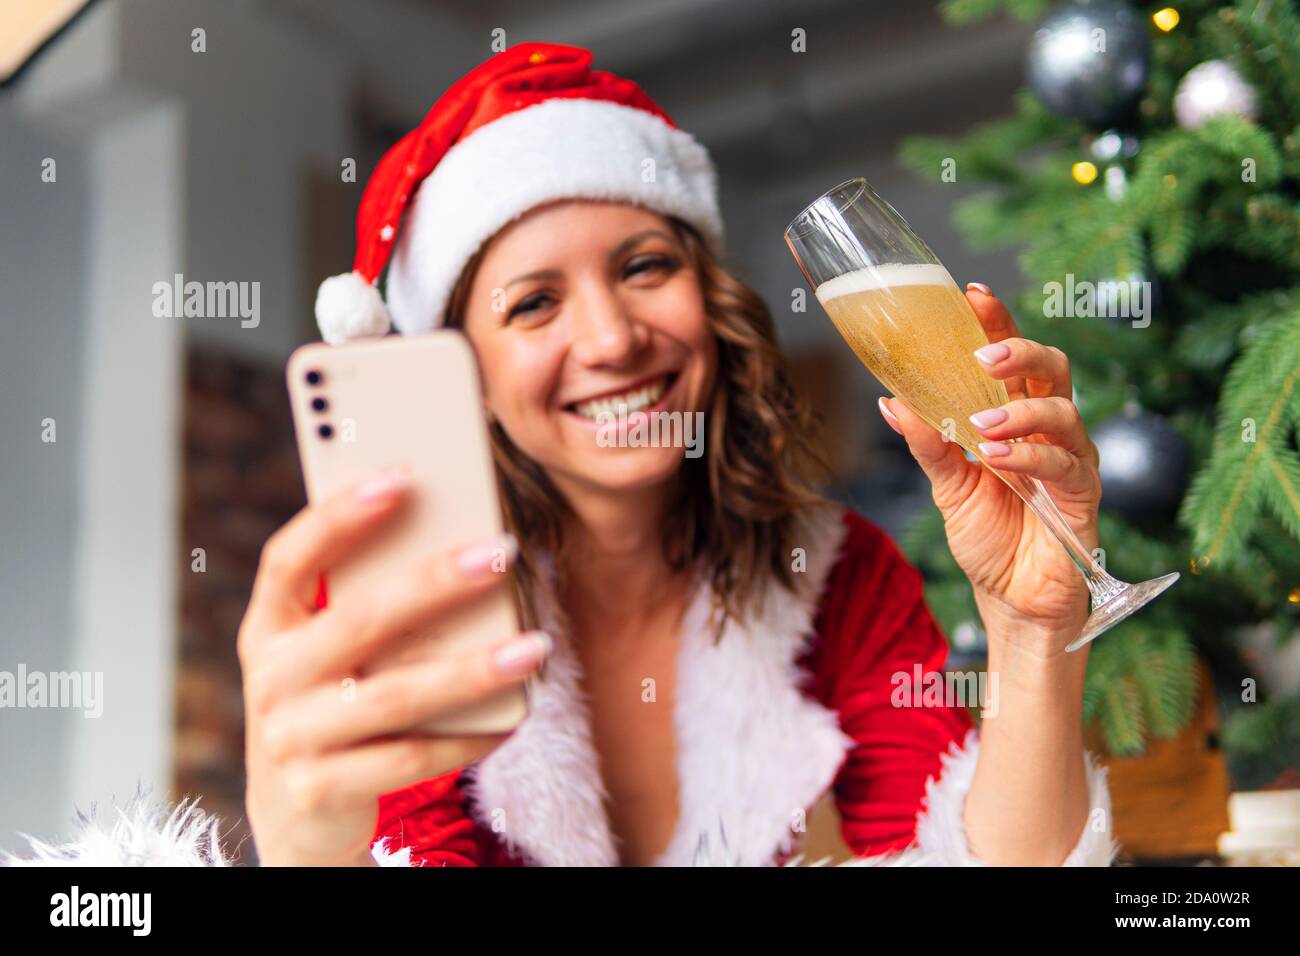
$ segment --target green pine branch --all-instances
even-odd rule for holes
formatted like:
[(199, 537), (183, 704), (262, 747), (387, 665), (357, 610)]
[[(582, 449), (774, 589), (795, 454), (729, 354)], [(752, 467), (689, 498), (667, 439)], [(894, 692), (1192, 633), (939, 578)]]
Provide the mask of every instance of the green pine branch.
[(952, 25), (957, 26), (970, 24), (990, 17), (998, 13), (1005, 12), (1022, 21), (1034, 20), (1048, 11), (1056, 0), (943, 0), (941, 11), (945, 19)]
[(1220, 563), (1231, 565), (1245, 547), (1259, 512), (1267, 506), (1289, 532), (1300, 539), (1300, 459), (1294, 447), (1300, 392), (1300, 287), (1281, 299), (1290, 306), (1270, 320), (1255, 327), (1253, 336), (1233, 365), (1223, 384), (1213, 455), (1194, 478), (1181, 506), (1180, 519), (1192, 532), (1199, 563), (1212, 566)]
[[(1151, 26), (1153, 59), (1138, 118), (1139, 153), (1116, 163), (1097, 162), (1088, 149), (1091, 132), (1073, 120), (1055, 116), (1028, 90), (1017, 95), (1013, 116), (976, 127), (959, 139), (916, 138), (906, 142), (900, 158), (931, 180), (964, 188), (954, 221), (972, 249), (1015, 249), (1028, 287), (1009, 298), (1025, 336), (1059, 346), (1070, 356), (1080, 410), (1091, 426), (1113, 415), (1135, 393), (1141, 406), (1166, 416), (1187, 445), (1194, 475), (1177, 515), (1121, 517), (1103, 507), (1099, 527), (1111, 572), (1126, 580), (1144, 580), (1175, 567), (1187, 571), (1174, 599), (1157, 602), (1092, 647), (1084, 707), (1114, 753), (1139, 753), (1147, 742), (1185, 727), (1195, 700), (1195, 648), (1211, 656), (1234, 652), (1234, 626), (1271, 621), (1282, 636), (1300, 632), (1300, 617), (1286, 598), (1300, 583), (1300, 284), (1300, 13), (1294, 0), (1181, 0), (1179, 27), (1164, 35)], [(1126, 278), (1130, 273), (1159, 280), (1165, 304), (1145, 330), (1098, 318), (1049, 318), (1044, 309), (1048, 283)], [(927, 601), (948, 631), (978, 617), (968, 583), (951, 557), (938, 510), (928, 507), (901, 543), (926, 577)], [(1258, 94), (1258, 119), (1221, 116), (1192, 131), (1175, 125), (1174, 92), (1189, 69), (1211, 58), (1228, 59)], [(1058, 6), (1057, 0), (943, 0), (943, 15), (955, 25), (1003, 14), (1031, 20)], [(1236, 719), (1226, 745), (1244, 755), (1283, 719), (1298, 725), (1296, 703), (1275, 702)], [(1075, 181), (1073, 165), (1085, 159), (1097, 163), (1104, 173), (1087, 185)], [(1127, 174), (1123, 195), (1107, 195), (1105, 169), (1117, 165)], [(1162, 4), (1133, 4), (1146, 17)]]
[(1197, 694), (1196, 654), (1190, 641), (1178, 628), (1153, 626), (1150, 619), (1136, 618), (1124, 623), (1092, 646), (1085, 685), (1083, 714), (1085, 721), (1097, 721), (1108, 749), (1114, 755), (1135, 755), (1144, 751), (1149, 738), (1162, 739), (1175, 735), (1189, 721)]
[(1277, 751), (1289, 745), (1293, 750), (1300, 742), (1300, 696), (1291, 696), (1240, 706), (1225, 720), (1222, 731), (1225, 747), (1245, 756), (1258, 756)]
[(1293, 129), (1300, 121), (1300, 17), (1291, 3), (1280, 0), (1240, 0), (1234, 6), (1218, 10), (1215, 16), (1205, 19), (1205, 33), (1219, 56), (1229, 60), (1255, 89), (1264, 107), (1262, 121), (1281, 134)]
[(965, 181), (990, 182), (1012, 187), (1021, 182), (1027, 170), (1024, 153), (1045, 144), (1076, 138), (1082, 130), (1077, 124), (1051, 114), (1035, 96), (1024, 90), (1014, 98), (1014, 116), (981, 124), (961, 139), (923, 136), (910, 137), (902, 144), (900, 159), (921, 175), (939, 181)]

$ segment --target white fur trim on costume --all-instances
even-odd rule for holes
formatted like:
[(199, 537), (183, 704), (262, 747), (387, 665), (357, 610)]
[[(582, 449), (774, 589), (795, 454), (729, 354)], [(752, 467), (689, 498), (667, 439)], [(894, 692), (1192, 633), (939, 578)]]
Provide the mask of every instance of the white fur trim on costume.
[[(618, 857), (604, 807), (606, 797), (591, 736), (586, 696), (581, 685), (581, 665), (571, 645), (563, 611), (545, 594), (538, 594), (540, 625), (555, 641), (541, 676), (528, 680), (528, 714), (505, 742), (462, 774), (462, 785), (477, 820), (497, 834), (509, 849), (534, 864), (562, 866), (618, 866)], [(543, 575), (553, 578), (548, 565), (543, 563)]]
[[(797, 659), (810, 638), (822, 588), (847, 534), (838, 509), (811, 515), (798, 542), (809, 558), (795, 595), (774, 584), (763, 590), (749, 622), (729, 621), (716, 646), (709, 626), (709, 589), (700, 583), (684, 616), (676, 672), (675, 724), (680, 811), (677, 827), (657, 866), (769, 865), (777, 853), (792, 849), (796, 817), (810, 808), (831, 783), (853, 741), (839, 727), (837, 715), (801, 691)], [(581, 667), (562, 613), (550, 602), (538, 612), (556, 644), (542, 675), (530, 682), (530, 714), (501, 746), (467, 770), (463, 779), (473, 815), (529, 862), (538, 865), (617, 866), (620, 855), (605, 812), (605, 792), (591, 735), (587, 702), (581, 687)]]
[(390, 322), (382, 297), (377, 288), (356, 272), (349, 272), (327, 278), (320, 284), (315, 304), (315, 315), (324, 341), (336, 346), (354, 338), (384, 335), (390, 330)]
[(408, 846), (390, 850), (390, 845), (395, 839), (391, 837), (383, 837), (372, 845), (371, 856), (379, 867), (409, 867), (413, 865), (412, 858), (412, 848)]
[(404, 335), (426, 331), (441, 324), (448, 296), (464, 265), (480, 246), (506, 224), (536, 206), (559, 199), (579, 198), (627, 201), (695, 224), (717, 255), (723, 252), (723, 225), (717, 202), (717, 175), (707, 151), (693, 136), (645, 110), (601, 100), (556, 98), (507, 114), (481, 127), (450, 148), (413, 196), (393, 250), (386, 287), (389, 308), (396, 326)]
[(23, 833), (35, 855), (25, 859), (6, 853), (0, 864), (13, 867), (152, 867), (156, 866), (225, 867), (230, 865), (221, 846), (218, 819), (197, 808), (197, 801), (183, 800), (169, 812), (162, 806), (149, 801), (146, 794), (138, 792), (124, 808), (114, 808), (116, 819), (111, 825), (101, 824), (93, 807), (89, 814), (77, 812), (77, 834), (71, 842), (51, 845)]
[[(925, 866), (987, 866), (972, 853), (967, 842), (964, 815), (965, 800), (972, 782), (979, 754), (979, 737), (976, 729), (970, 729), (960, 750), (955, 741), (941, 758), (943, 768), (937, 781), (932, 777), (927, 781), (925, 807), (917, 816), (917, 845), (925, 857)], [(1112, 835), (1112, 819), (1106, 769), (1098, 765), (1091, 753), (1085, 753), (1085, 762), (1090, 812), (1079, 841), (1061, 865), (1106, 867), (1111, 864), (1118, 850)]]
[[(163, 805), (150, 800), (142, 788), (122, 807), (113, 807), (114, 822), (111, 826), (100, 822), (95, 807), (88, 813), (77, 812), (77, 832), (71, 841), (52, 845), (25, 834), (21, 834), (30, 844), (34, 855), (26, 858), (7, 853), (0, 854), (0, 866), (19, 867), (226, 867), (234, 865), (221, 843), (219, 818), (198, 809), (198, 799), (183, 799), (169, 811)], [(386, 843), (390, 838), (382, 838), (372, 846), (371, 855), (378, 866), (407, 867), (412, 865), (410, 846), (391, 851)]]
[(686, 614), (678, 662), (676, 718), (680, 821), (658, 865), (679, 866), (698, 865), (712, 843), (730, 848), (736, 866), (770, 865), (776, 852), (789, 853), (796, 838), (793, 827), (831, 783), (854, 741), (839, 726), (838, 715), (800, 689), (801, 673), (796, 661), (814, 635), (813, 624), (823, 586), (847, 533), (838, 509), (812, 515), (794, 544), (807, 550), (808, 571), (796, 575), (798, 594), (792, 595), (773, 582), (761, 590), (753, 621), (747, 625), (729, 621), (720, 641), (714, 644), (708, 622), (707, 589), (702, 589)]

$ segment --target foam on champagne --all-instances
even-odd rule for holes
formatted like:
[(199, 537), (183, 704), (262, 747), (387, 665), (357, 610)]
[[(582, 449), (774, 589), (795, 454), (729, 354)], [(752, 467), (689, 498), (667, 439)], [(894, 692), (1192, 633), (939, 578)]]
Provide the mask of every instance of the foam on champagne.
[(990, 377), (971, 353), (988, 342), (983, 329), (965, 297), (942, 264), (886, 264), (854, 271), (822, 283), (814, 292), (834, 324), (859, 358), (891, 392), (899, 397), (932, 426), (953, 437), (971, 452), (982, 439), (967, 419), (972, 413), (1007, 403), (1008, 397), (1003, 383)]
[(823, 306), (831, 299), (858, 292), (864, 292), (893, 287), (917, 285), (955, 286), (955, 282), (945, 267), (939, 264), (904, 264), (892, 263), (863, 268), (837, 277), (821, 283), (814, 292)]

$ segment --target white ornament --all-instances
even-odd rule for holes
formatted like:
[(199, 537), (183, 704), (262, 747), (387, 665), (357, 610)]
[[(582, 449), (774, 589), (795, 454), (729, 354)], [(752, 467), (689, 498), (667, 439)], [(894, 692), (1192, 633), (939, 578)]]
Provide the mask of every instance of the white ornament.
[(315, 315), (323, 338), (328, 344), (337, 345), (354, 338), (385, 335), (391, 326), (387, 310), (378, 289), (355, 271), (326, 278), (320, 285), (315, 304)]
[(1196, 129), (1216, 116), (1234, 115), (1253, 120), (1257, 115), (1258, 99), (1255, 91), (1225, 60), (1209, 60), (1190, 70), (1179, 82), (1174, 97), (1174, 111), (1179, 125), (1186, 129)]

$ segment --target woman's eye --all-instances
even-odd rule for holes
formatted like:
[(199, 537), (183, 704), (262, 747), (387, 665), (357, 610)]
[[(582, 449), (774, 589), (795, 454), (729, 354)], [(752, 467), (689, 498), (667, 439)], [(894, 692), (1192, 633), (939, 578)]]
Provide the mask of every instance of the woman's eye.
[(535, 311), (551, 297), (547, 294), (538, 292), (521, 299), (508, 314), (507, 318), (512, 318), (517, 315)]
[[(658, 271), (670, 272), (680, 264), (676, 258), (666, 255), (652, 255), (630, 261), (625, 268), (626, 276), (631, 276)], [(554, 299), (548, 292), (536, 292), (520, 300), (507, 314), (507, 321), (517, 316), (527, 315), (538, 311)]]
[(677, 260), (668, 256), (659, 255), (645, 257), (631, 261), (627, 267), (627, 274), (633, 275), (656, 270), (669, 270), (676, 267)]

